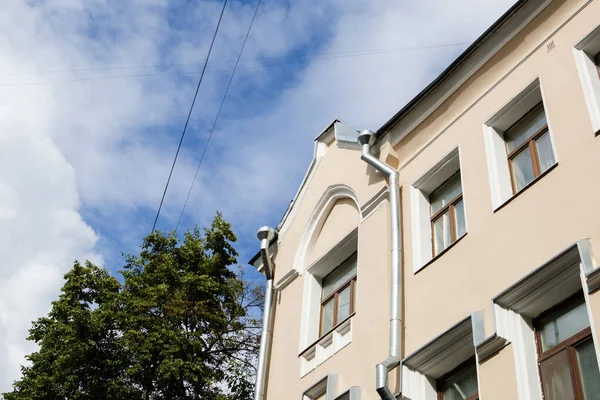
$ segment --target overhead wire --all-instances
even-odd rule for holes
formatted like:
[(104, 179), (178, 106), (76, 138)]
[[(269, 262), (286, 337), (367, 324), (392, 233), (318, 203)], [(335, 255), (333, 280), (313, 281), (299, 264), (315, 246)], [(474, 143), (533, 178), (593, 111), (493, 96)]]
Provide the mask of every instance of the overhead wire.
[[(416, 51), (458, 46), (465, 46), (471, 44), (467, 42), (457, 43), (398, 48), (355, 51), (324, 53), (314, 55), (296, 56), (298, 60), (283, 63), (263, 64), (255, 66), (243, 67), (238, 67), (237, 70), (245, 70), (258, 69), (289, 65), (302, 63), (307, 60), (320, 61), (335, 59), (401, 52)], [(184, 75), (194, 75), (199, 72), (187, 72), (179, 71), (177, 72), (164, 72), (141, 74), (114, 75), (94, 77), (88, 77), (58, 80), (0, 84), (0, 87), (16, 87), (78, 82), (126, 78), (135, 78)], [(106, 70), (115, 69), (138, 68), (153, 68), (176, 67), (199, 65), (197, 64), (158, 64), (156, 65), (106, 68)], [(71, 72), (105, 70), (100, 68), (97, 69), (61, 70), (47, 71), (44, 73), (57, 72)], [(223, 72), (227, 72), (232, 71), (231, 67), (226, 69), (208, 69), (206, 73)], [(260, 59), (253, 59), (248, 61), (261, 61), (262, 59), (277, 58), (292, 58), (289, 56), (283, 56), (279, 57), (268, 57)], [(22, 73), (14, 73), (19, 76)], [(2, 76), (11, 74), (0, 74)], [(230, 61), (221, 61), (224, 62), (232, 62)]]
[(175, 229), (176, 230), (178, 229), (180, 224), (193, 189), (199, 172), (203, 162), (211, 139), (213, 135), (220, 115), (236, 72), (238, 66), (254, 23), (262, 0), (258, 0), (253, 16), (247, 31), (239, 53), (226, 88), (209, 134), (204, 147), (202, 154), (200, 158), (183, 206)]
[[(320, 56), (332, 56), (348, 54), (361, 53), (369, 54), (383, 52), (392, 52), (411, 51), (424, 49), (466, 45), (468, 45), (472, 42), (459, 42), (457, 43), (439, 44), (414, 46), (394, 48), (355, 50), (331, 52), (322, 52), (310, 54), (297, 55), (268, 56), (251, 59), (246, 59), (243, 61), (258, 61), (274, 59), (297, 58), (316, 58)], [(73, 72), (80, 72), (103, 71), (131, 69), (166, 68), (176, 67), (195, 66), (201, 65), (204, 63), (174, 63), (170, 64), (158, 64), (136, 65), (120, 65), (109, 67), (96, 67), (63, 69), (53, 69), (37, 71), (26, 71), (0, 72), (0, 76), (34, 75)], [(236, 60), (216, 60), (208, 62), (209, 65), (220, 63), (232, 63)], [(359, 56), (363, 54), (355, 54)]]
[(223, 17), (228, 0), (225, 0), (218, 20), (204, 64), (195, 92), (188, 114), (181, 136), (173, 162), (170, 171), (161, 199), (153, 225), (151, 233), (155, 230), (166, 195), (172, 176), (182, 145), (197, 98), (198, 94), (208, 63)]

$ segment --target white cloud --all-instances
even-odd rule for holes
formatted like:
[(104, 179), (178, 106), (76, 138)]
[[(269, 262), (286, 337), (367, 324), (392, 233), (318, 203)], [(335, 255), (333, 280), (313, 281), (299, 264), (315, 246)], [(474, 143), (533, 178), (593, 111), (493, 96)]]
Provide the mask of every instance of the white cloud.
[(25, 342), (31, 322), (46, 312), (51, 301), (56, 298), (64, 274), (69, 268), (75, 258), (100, 259), (92, 251), (96, 238), (94, 231), (82, 220), (77, 210), (79, 205), (75, 179), (75, 172), (49, 138), (31, 131), (27, 124), (9, 123), (6, 116), (0, 124), (0, 252), (2, 259), (0, 270), (0, 390), (6, 390), (19, 373), (19, 367), (24, 361), (24, 356), (34, 350), (34, 345)]
[[(199, 71), (222, 3), (215, 1), (190, 2), (161, 0), (125, 2), (109, 0), (30, 1), (6, 0), (0, 17), (0, 268), (0, 392), (8, 390), (10, 382), (18, 377), (19, 364), (34, 347), (24, 341), (31, 321), (47, 312), (61, 285), (61, 278), (76, 257), (100, 259), (116, 249), (131, 252), (150, 228), (194, 90), (197, 74), (107, 79), (51, 84), (30, 83), (95, 78), (106, 76)], [(219, 207), (241, 235), (242, 243), (254, 242), (254, 228), (269, 221), (277, 221), (297, 187), (312, 155), (312, 139), (336, 116), (360, 128), (377, 128), (443, 69), (464, 46), (406, 52), (399, 51), (348, 57), (343, 52), (420, 46), (471, 41), (512, 4), (513, 0), (476, 1), (472, 0), (384, 1), (348, 0), (308, 1), (269, 0), (263, 3), (228, 100), (188, 207), (184, 229), (195, 223), (205, 223)], [(191, 126), (168, 195), (160, 226), (171, 229), (177, 219), (228, 76), (214, 72), (206, 75)], [(210, 70), (231, 69), (256, 3), (230, 1), (219, 37)], [(306, 51), (337, 55), (334, 59), (299, 59)], [(191, 63), (195, 65), (155, 68), (124, 68), (119, 67)], [(66, 71), (78, 68), (117, 68), (112, 70)], [(88, 219), (86, 223), (80, 215), (82, 208)], [(12, 72), (34, 72), (30, 74), (3, 74)]]

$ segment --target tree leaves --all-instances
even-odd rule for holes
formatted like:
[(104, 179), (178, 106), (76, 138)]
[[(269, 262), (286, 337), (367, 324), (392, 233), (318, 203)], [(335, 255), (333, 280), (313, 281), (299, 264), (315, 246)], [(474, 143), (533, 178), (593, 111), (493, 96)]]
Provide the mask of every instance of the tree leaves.
[(229, 225), (218, 213), (209, 228), (187, 231), (181, 243), (173, 232), (167, 235), (157, 231), (144, 238), (139, 256), (127, 255), (121, 283), (106, 270), (88, 262), (83, 265), (77, 262), (65, 276), (65, 283), (48, 316), (34, 322), (28, 339), (36, 342), (41, 348), (27, 357), (32, 365), (22, 368), (22, 379), (14, 383), (14, 392), (4, 394), (5, 399), (133, 399), (148, 398), (228, 400), (249, 398), (253, 390), (254, 366), (260, 339), (260, 316), (263, 304), (261, 288), (245, 281), (241, 269), (236, 273), (232, 268), (237, 256), (233, 243), (237, 240)]

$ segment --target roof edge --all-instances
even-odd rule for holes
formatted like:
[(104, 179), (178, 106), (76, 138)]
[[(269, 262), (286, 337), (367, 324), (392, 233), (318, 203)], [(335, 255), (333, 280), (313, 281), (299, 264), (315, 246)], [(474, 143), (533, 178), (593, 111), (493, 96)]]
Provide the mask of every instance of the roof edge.
[[(496, 35), (498, 31), (510, 21), (528, 4), (537, 2), (544, 7), (553, 0), (519, 0), (495, 22), (466, 49), (443, 71), (429, 84), (377, 130), (376, 135), (379, 138), (383, 136), (396, 126), (399, 122), (403, 120), (427, 98), (452, 76), (459, 72), (462, 66), (487, 42)], [(442, 102), (446, 100), (458, 88), (452, 88)], [(507, 43), (503, 43), (492, 55), (501, 49)], [(532, 19), (539, 14), (540, 9), (532, 18)], [(478, 66), (475, 70), (479, 70), (482, 66)], [(433, 107), (433, 110), (437, 109), (439, 105)], [(460, 88), (464, 82), (458, 85)], [(424, 120), (431, 112), (423, 118)], [(522, 27), (515, 34), (521, 31)], [(513, 35), (507, 42), (514, 37)], [(472, 74), (465, 79), (466, 81)], [(484, 63), (489, 60), (490, 56)], [(416, 124), (420, 124), (422, 121)]]

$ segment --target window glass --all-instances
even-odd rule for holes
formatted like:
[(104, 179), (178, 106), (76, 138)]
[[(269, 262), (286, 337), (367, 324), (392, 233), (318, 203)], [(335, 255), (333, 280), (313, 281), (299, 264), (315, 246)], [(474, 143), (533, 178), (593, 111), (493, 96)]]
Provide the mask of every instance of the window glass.
[(326, 298), (343, 284), (356, 274), (357, 266), (357, 258), (355, 254), (347, 260), (337, 268), (333, 272), (323, 279), (322, 284), (322, 301)]
[(462, 193), (462, 188), (461, 184), (460, 173), (457, 173), (445, 183), (433, 192), (430, 194), (431, 214), (433, 215), (444, 207), (448, 205), (448, 203)]
[(589, 321), (586, 308), (585, 303), (581, 303), (573, 308), (546, 322), (542, 326), (540, 330), (540, 335), (543, 352), (551, 348), (581, 331), (589, 326)]
[(547, 125), (544, 109), (542, 104), (539, 104), (523, 118), (507, 130), (504, 136), (507, 145), (507, 149), (509, 153), (516, 149), (534, 134)]
[(550, 137), (550, 134), (547, 132), (543, 134), (543, 135), (536, 139), (536, 144), (540, 166), (540, 173), (543, 173), (555, 164), (555, 160)]
[(533, 181), (534, 177), (535, 177), (532, 163), (531, 154), (529, 148), (526, 148), (517, 155), (511, 160), (512, 166), (512, 173), (515, 192), (519, 191), (528, 184)]
[(540, 363), (540, 370), (542, 381), (544, 396), (544, 400), (560, 400), (575, 399), (573, 385), (569, 363), (568, 351), (564, 350)]
[(349, 284), (348, 286), (339, 293), (338, 306), (338, 312), (337, 319), (338, 323), (342, 321), (350, 315), (350, 302), (351, 288)]
[(436, 219), (433, 223), (434, 237), (434, 255), (438, 254), (446, 248), (451, 242), (451, 237), (449, 215), (448, 211), (441, 216)]
[(476, 367), (474, 363), (469, 367), (445, 380), (444, 381), (441, 388), (443, 400), (463, 400), (468, 398), (478, 392), (477, 377)]
[(331, 300), (324, 304), (322, 308), (321, 327), (321, 333), (324, 333), (328, 331), (333, 328), (334, 306), (334, 299)]
[(466, 224), (465, 219), (464, 204), (463, 200), (458, 201), (454, 207), (455, 213), (456, 233), (456, 237), (459, 238), (466, 233)]
[(593, 340), (588, 340), (576, 347), (577, 356), (585, 400), (595, 400), (600, 399), (600, 373), (594, 347)]

